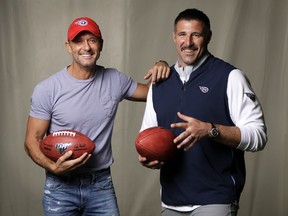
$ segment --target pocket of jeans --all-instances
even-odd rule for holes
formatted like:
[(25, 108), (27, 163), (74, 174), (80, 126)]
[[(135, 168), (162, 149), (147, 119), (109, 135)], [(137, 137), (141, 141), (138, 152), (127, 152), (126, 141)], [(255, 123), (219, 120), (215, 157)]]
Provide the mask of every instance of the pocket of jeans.
[(46, 190), (55, 190), (63, 188), (64, 182), (61, 180), (57, 178), (50, 176), (46, 176), (46, 178), (44, 188)]
[(111, 175), (107, 176), (105, 176), (101, 178), (100, 177), (96, 183), (97, 187), (100, 189), (109, 189), (113, 188), (113, 184)]

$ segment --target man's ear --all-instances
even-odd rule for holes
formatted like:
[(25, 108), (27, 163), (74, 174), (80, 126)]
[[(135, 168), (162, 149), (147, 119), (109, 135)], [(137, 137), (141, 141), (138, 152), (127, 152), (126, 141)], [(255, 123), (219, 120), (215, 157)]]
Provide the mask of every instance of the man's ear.
[(72, 51), (69, 41), (66, 41), (65, 44), (67, 52), (70, 54), (72, 53)]
[(176, 41), (176, 35), (174, 31), (173, 31), (172, 35), (172, 39), (175, 44)]
[(100, 39), (100, 51), (102, 51), (103, 47), (104, 41), (101, 37)]
[(212, 33), (211, 29), (208, 33), (206, 39), (208, 45), (212, 37)]

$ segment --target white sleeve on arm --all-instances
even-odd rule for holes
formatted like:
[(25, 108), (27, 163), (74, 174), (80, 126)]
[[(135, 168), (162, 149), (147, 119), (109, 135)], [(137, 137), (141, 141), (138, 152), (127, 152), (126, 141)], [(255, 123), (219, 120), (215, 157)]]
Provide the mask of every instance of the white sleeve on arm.
[(267, 140), (267, 131), (264, 120), (264, 116), (262, 108), (260, 103), (252, 88), (248, 79), (239, 69), (234, 69), (230, 74), (228, 79), (227, 90), (228, 103), (230, 112), (231, 118), (235, 125), (240, 128), (241, 134), (241, 141), (237, 148), (244, 151), (251, 151), (253, 152), (261, 150), (265, 147)]
[(142, 131), (150, 127), (158, 126), (158, 123), (155, 110), (154, 109), (152, 97), (152, 85), (154, 84), (151, 84), (148, 92), (146, 106), (143, 119), (142, 124), (140, 131)]

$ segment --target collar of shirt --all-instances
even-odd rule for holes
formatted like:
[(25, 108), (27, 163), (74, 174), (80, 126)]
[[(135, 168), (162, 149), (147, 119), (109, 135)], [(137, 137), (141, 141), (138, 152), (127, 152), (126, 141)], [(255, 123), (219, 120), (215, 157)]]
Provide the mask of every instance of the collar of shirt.
[(181, 67), (179, 64), (179, 58), (177, 61), (175, 65), (174, 66), (175, 69), (179, 75), (180, 78), (183, 83), (184, 83), (188, 81), (191, 74), (194, 71), (200, 67), (210, 54), (211, 53), (207, 53), (207, 54), (203, 56), (197, 64), (193, 65), (189, 65), (185, 67)]

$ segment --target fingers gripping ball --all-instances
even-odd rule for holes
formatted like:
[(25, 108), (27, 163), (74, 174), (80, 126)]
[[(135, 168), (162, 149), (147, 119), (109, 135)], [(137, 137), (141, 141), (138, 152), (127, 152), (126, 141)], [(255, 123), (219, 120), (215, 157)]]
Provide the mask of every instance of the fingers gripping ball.
[(58, 158), (67, 152), (71, 150), (74, 152), (70, 158), (70, 159), (74, 159), (79, 157), (86, 152), (91, 153), (95, 150), (95, 145), (92, 140), (83, 134), (77, 131), (73, 130), (63, 130), (55, 132), (54, 132), (45, 137), (40, 143), (40, 149), (44, 155), (45, 155), (49, 158), (54, 161), (57, 161)]
[(173, 158), (177, 150), (176, 143), (175, 145), (173, 141), (175, 137), (175, 136), (173, 132), (167, 129), (160, 127), (154, 127), (141, 131), (136, 138), (135, 143), (136, 149), (139, 154), (143, 157), (145, 157), (150, 161), (157, 160), (161, 162), (165, 162)]

